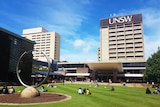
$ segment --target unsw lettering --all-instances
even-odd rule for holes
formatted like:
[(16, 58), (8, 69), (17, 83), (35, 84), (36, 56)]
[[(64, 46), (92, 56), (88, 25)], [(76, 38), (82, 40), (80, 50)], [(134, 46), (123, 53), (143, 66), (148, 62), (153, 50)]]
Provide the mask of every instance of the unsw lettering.
[(114, 18), (109, 19), (109, 24), (122, 23), (126, 22), (130, 22), (132, 20), (132, 16), (128, 16), (124, 17), (126, 16), (122, 17)]

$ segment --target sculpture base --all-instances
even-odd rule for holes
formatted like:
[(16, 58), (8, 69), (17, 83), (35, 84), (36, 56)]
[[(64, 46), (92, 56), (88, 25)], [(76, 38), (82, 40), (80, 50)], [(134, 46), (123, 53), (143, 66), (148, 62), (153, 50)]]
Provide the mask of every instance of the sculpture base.
[(40, 96), (40, 93), (36, 88), (32, 87), (28, 87), (26, 88), (21, 92), (20, 96), (24, 98), (30, 98)]

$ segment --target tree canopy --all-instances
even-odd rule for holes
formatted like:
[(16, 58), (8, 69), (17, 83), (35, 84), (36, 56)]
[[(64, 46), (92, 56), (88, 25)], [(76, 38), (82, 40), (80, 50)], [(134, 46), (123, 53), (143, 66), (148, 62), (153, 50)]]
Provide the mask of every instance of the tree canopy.
[(158, 51), (151, 55), (152, 56), (148, 58), (147, 61), (146, 65), (146, 69), (144, 73), (144, 76), (145, 80), (150, 81), (148, 82), (153, 82), (158, 83), (156, 82), (160, 83), (160, 48), (158, 48)]

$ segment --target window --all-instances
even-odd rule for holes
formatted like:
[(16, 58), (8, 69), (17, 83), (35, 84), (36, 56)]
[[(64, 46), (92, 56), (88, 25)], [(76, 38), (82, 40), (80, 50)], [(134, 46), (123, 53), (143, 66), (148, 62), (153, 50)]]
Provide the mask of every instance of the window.
[(18, 39), (14, 38), (14, 45), (17, 45), (17, 40)]

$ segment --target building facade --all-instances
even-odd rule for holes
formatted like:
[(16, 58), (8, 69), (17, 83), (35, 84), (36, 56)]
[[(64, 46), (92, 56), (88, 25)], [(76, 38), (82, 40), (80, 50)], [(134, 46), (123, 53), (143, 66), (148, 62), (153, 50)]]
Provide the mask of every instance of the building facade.
[(98, 60), (101, 61), (136, 61), (134, 60), (140, 61), (144, 61), (144, 40), (143, 33), (142, 18), (142, 14), (134, 14), (132, 15), (128, 15), (124, 16), (114, 17), (103, 19), (100, 20), (100, 47), (98, 57), (99, 55)]
[[(32, 50), (35, 43), (36, 42), (31, 41), (28, 39), (24, 38), (19, 35), (5, 29), (0, 27), (0, 66), (1, 64), (0, 69), (1, 69), (0, 74), (0, 82), (18, 82), (16, 72), (17, 63), (21, 55), (26, 51)], [(23, 58), (25, 62), (23, 66), (24, 69), (21, 71), (24, 71), (20, 73), (22, 79), (23, 78), (28, 82), (30, 81), (30, 77), (32, 69), (32, 57), (30, 56), (26, 56), (28, 57)]]
[(22, 35), (27, 38), (36, 42), (36, 44), (34, 46), (34, 50), (38, 50), (34, 55), (34, 59), (42, 60), (42, 61), (44, 60), (44, 56), (43, 55), (40, 51), (44, 51), (46, 54), (47, 55), (53, 60), (55, 60), (59, 61), (60, 59), (60, 35), (58, 33), (54, 32), (49, 32), (45, 29), (43, 27), (40, 27), (36, 28), (24, 29)]
[[(113, 17), (102, 19), (100, 21), (100, 47), (98, 50), (98, 61), (103, 62), (108, 62), (106, 63), (113, 62), (118, 62), (122, 64), (122, 70), (120, 71), (110, 71), (110, 73), (112, 80), (114, 77), (114, 81), (120, 80), (137, 81), (143, 81), (143, 73), (145, 69), (145, 65), (146, 63), (144, 55), (144, 40), (143, 31), (142, 14), (130, 14), (132, 15), (127, 15), (123, 16)], [(101, 75), (101, 72), (105, 75), (107, 76), (106, 70), (97, 72), (99, 74), (97, 75)]]
[[(58, 63), (59, 68), (60, 70), (62, 66), (64, 68), (63, 72), (65, 72), (63, 75), (68, 78), (73, 77), (78, 80), (78, 76), (81, 75), (87, 80), (87, 78), (101, 82), (107, 82), (112, 79), (112, 82), (144, 82), (143, 77), (143, 73), (145, 69), (146, 63), (144, 55), (144, 42), (142, 20), (142, 14), (131, 14), (133, 15), (128, 15), (116, 17), (112, 17), (103, 19), (100, 20), (100, 46), (98, 49), (98, 60), (99, 61), (95, 62), (73, 63), (67, 62)], [(88, 71), (86, 72), (80, 72), (79, 73), (78, 68), (88, 69)]]

